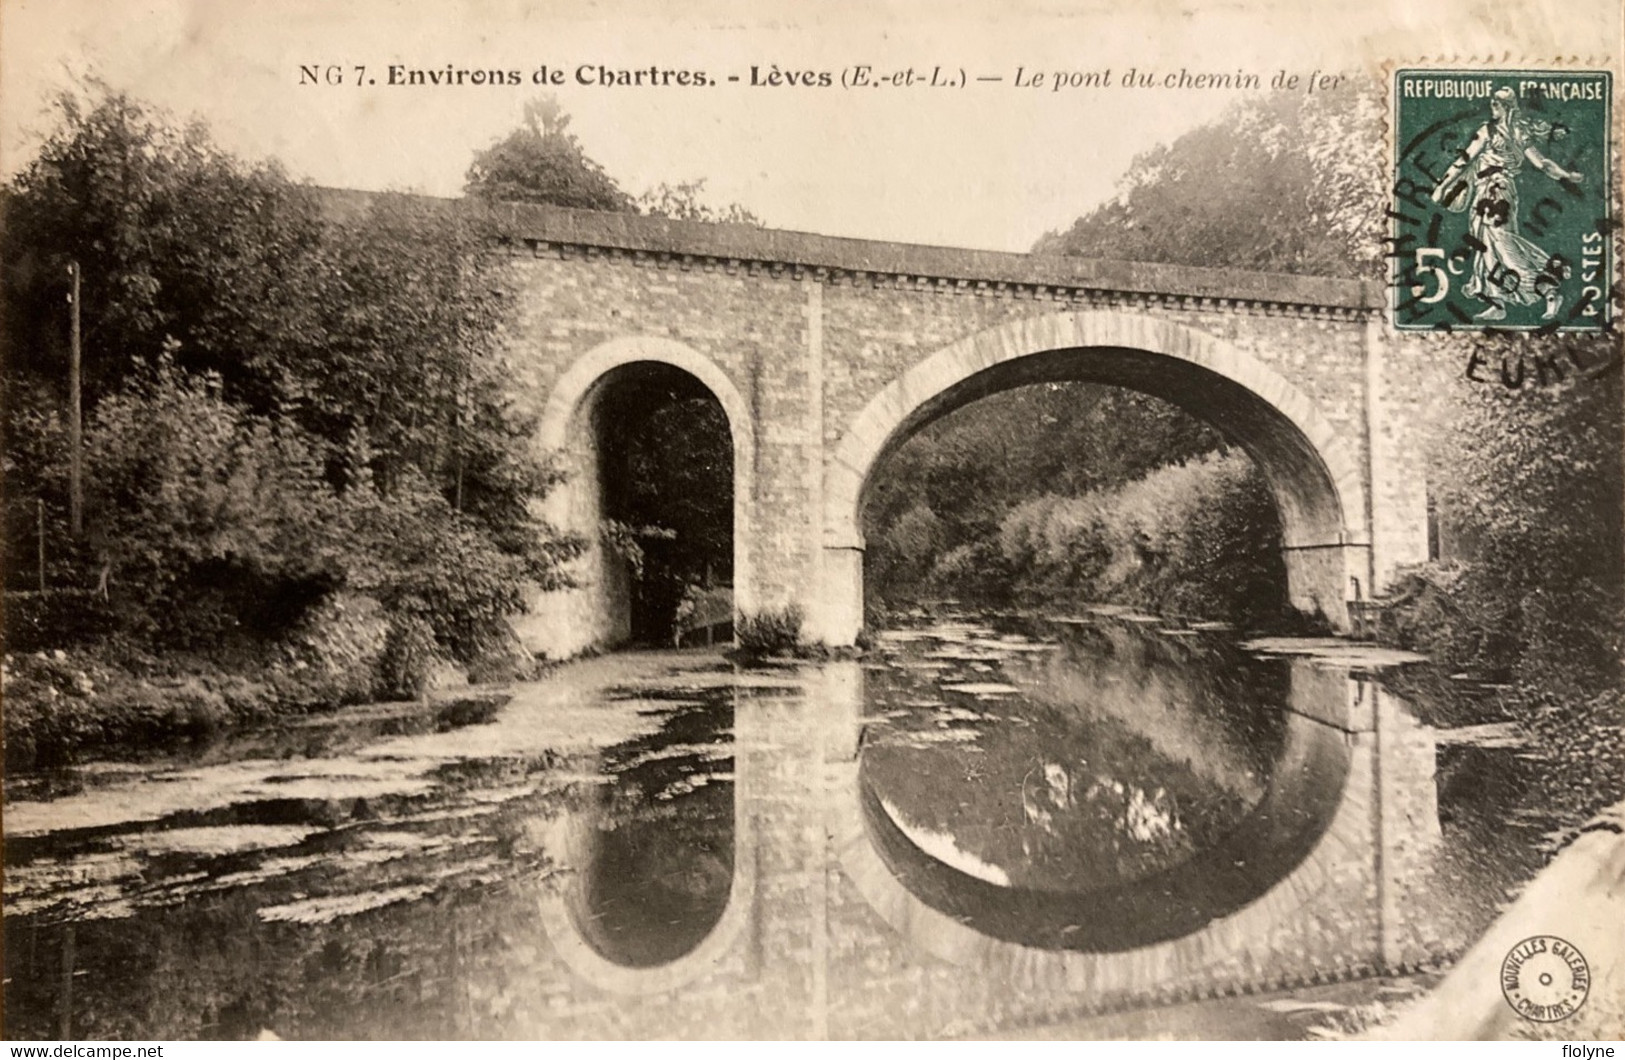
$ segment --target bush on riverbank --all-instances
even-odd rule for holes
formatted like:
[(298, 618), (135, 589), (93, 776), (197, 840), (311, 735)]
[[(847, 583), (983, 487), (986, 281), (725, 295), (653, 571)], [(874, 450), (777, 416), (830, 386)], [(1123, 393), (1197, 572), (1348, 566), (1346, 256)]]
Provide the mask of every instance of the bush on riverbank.
[(304, 712), (313, 704), (340, 705), (358, 700), (347, 692), (347, 681), (334, 682), (314, 670), (302, 673), (291, 668), (227, 666), (203, 658), (176, 659), (161, 665), (155, 659), (114, 661), (101, 651), (60, 650), (8, 655), (4, 664), (5, 728), (5, 763), (8, 771), (64, 764), (92, 750), (127, 749), (152, 750), (216, 735), (237, 727)]
[[(1414, 572), (1395, 587), (1391, 634), (1399, 642), (1490, 681), (1586, 691), (1618, 687), (1625, 642), (1625, 483), (1620, 456), (1621, 376), (1617, 369), (1600, 377), (1514, 391), (1493, 385), (1462, 390), (1441, 433), (1436, 470), (1440, 512), (1449, 538), (1446, 558)], [(1575, 353), (1579, 363), (1604, 363), (1618, 354), (1593, 343)]]
[(312, 609), (296, 627), (272, 642), (237, 637), (202, 650), (168, 649), (158, 653), (135, 638), (115, 636), (53, 648), (25, 640), (29, 650), (8, 650), (3, 675), (5, 760), (8, 770), (61, 764), (88, 754), (159, 748), (178, 742), (210, 738), (237, 728), (355, 703), (423, 694), (427, 668), (415, 683), (405, 687), (387, 666), (392, 620), (377, 599), (339, 592)]
[(1219, 449), (1223, 440), (1211, 427), (1164, 401), (1122, 388), (1079, 382), (1058, 382), (1024, 386), (989, 395), (926, 425), (881, 461), (869, 486), (864, 515), (865, 581), (870, 595), (899, 602), (946, 595), (1003, 602), (1022, 571), (1009, 569), (997, 546), (1001, 524), (1014, 508), (1048, 495), (1076, 497), (1113, 490), (1158, 468)]
[[(1008, 486), (1003, 503), (991, 504), (989, 498), (966, 500), (945, 516), (932, 504), (930, 490), (907, 507), (897, 507), (871, 534), (873, 557), (866, 557), (866, 577), (875, 606), (890, 607), (926, 599), (949, 598), (1003, 605), (1071, 608), (1080, 602), (1115, 603), (1165, 613), (1224, 620), (1251, 626), (1276, 626), (1288, 619), (1278, 514), (1262, 477), (1239, 449), (1193, 453), (1179, 463), (1125, 465), (1094, 487), (1068, 492), (1039, 492), (1040, 484), (1031, 482), (1025, 494)], [(983, 512), (978, 519), (967, 519), (959, 508)], [(1121, 477), (1129, 465), (1138, 468), (1129, 478)]]
[(792, 604), (782, 608), (770, 608), (750, 614), (743, 614), (739, 617), (736, 633), (736, 646), (739, 653), (746, 658), (758, 658), (796, 654), (801, 647), (802, 613), (798, 606)]
[(1052, 604), (1083, 600), (1125, 604), (1154, 611), (1258, 624), (1279, 620), (1285, 611), (1285, 573), (1279, 550), (1280, 528), (1272, 500), (1251, 462), (1238, 451), (1210, 454), (1154, 470), (1119, 487), (1070, 496), (1046, 495), (1015, 507), (1000, 523), (996, 539), (967, 545), (946, 555), (933, 573), (933, 584), (945, 590), (968, 577), (1005, 580), (1014, 597), (1027, 603)]

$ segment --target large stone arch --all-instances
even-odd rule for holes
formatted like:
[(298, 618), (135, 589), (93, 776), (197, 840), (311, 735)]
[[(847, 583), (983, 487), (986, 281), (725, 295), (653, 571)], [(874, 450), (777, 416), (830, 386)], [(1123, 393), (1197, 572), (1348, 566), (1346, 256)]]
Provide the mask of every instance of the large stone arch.
[[(1295, 954), (1290, 947), (1321, 938), (1311, 931), (1320, 917), (1335, 909), (1357, 922), (1376, 917), (1363, 902), (1375, 867), (1372, 795), (1373, 760), (1372, 740), (1356, 734), (1341, 788), (1328, 805), (1316, 806), (1316, 816), (1326, 818), (1317, 839), (1294, 870), (1246, 904), (1186, 934), (1133, 949), (1103, 952), (1039, 948), (990, 935), (964, 918), (926, 903), (899, 875), (877, 841), (855, 762), (845, 767), (853, 779), (831, 788), (829, 833), (840, 869), (874, 912), (913, 947), (948, 962), (1043, 991), (1072, 992), (1085, 1007), (1106, 1003), (1174, 1001), (1184, 992), (1248, 975), (1235, 966), (1251, 950), (1265, 950), (1283, 935), (1292, 970), (1258, 967), (1251, 989), (1283, 988), (1304, 971), (1305, 957), (1340, 977), (1370, 974), (1383, 965), (1376, 930), (1371, 930), (1369, 950), (1350, 947), (1346, 935), (1329, 931), (1324, 953)], [(1077, 901), (1079, 912), (1094, 913), (1088, 898)], [(1319, 721), (1297, 719), (1300, 728), (1324, 727)]]
[(606, 646), (624, 638), (619, 597), (625, 592), (624, 575), (603, 551), (597, 533), (602, 514), (602, 495), (598, 466), (598, 435), (593, 422), (599, 396), (617, 371), (647, 361), (680, 369), (697, 379), (719, 402), (728, 421), (733, 443), (734, 611), (751, 610), (755, 580), (750, 567), (751, 499), (754, 495), (755, 439), (750, 407), (725, 372), (706, 356), (681, 342), (658, 336), (627, 336), (607, 341), (579, 356), (558, 378), (543, 409), (536, 437), (537, 450), (557, 460), (567, 479), (543, 500), (540, 513), (556, 529), (580, 535), (587, 543), (586, 551), (568, 567), (576, 587), (536, 594), (530, 612), (514, 623), (526, 646), (551, 658), (569, 657), (591, 647)]
[(889, 452), (931, 421), (984, 395), (1028, 383), (1073, 379), (1127, 386), (1165, 399), (1214, 425), (1253, 457), (1268, 482), (1281, 515), (1291, 600), (1301, 611), (1322, 613), (1337, 628), (1346, 628), (1351, 577), (1370, 585), (1370, 534), (1363, 461), (1301, 391), (1260, 361), (1208, 333), (1160, 317), (1110, 310), (1051, 313), (1012, 321), (963, 338), (921, 361), (884, 388), (852, 420), (826, 465), (823, 494), (824, 576), (817, 604), (817, 634), (830, 644), (851, 644), (862, 625), (861, 509), (873, 470)]

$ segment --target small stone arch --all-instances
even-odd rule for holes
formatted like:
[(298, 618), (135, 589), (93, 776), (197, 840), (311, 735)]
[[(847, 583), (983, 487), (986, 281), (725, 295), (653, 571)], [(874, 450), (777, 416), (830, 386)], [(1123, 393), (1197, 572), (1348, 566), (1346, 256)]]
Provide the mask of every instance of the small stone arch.
[(709, 976), (736, 976), (749, 959), (744, 954), (759, 929), (762, 844), (767, 840), (759, 829), (760, 801), (774, 778), (762, 768), (764, 749), (773, 747), (774, 719), (735, 692), (733, 719), (733, 835), (732, 874), (726, 906), (707, 934), (688, 952), (664, 964), (633, 968), (609, 959), (584, 933), (570, 889), (580, 885), (580, 877), (570, 866), (580, 867), (586, 831), (597, 825), (581, 813), (568, 810), (535, 826), (542, 846), (556, 866), (566, 870), (541, 883), (538, 911), (540, 922), (559, 959), (579, 978), (605, 991), (623, 996), (664, 994)]
[(1012, 321), (958, 340), (913, 366), (878, 393), (854, 418), (827, 462), (823, 487), (824, 593), (818, 604), (821, 637), (831, 644), (850, 644), (862, 626), (861, 509), (873, 470), (887, 454), (932, 420), (987, 394), (1027, 383), (1080, 380), (1127, 386), (1168, 400), (1215, 426), (1251, 455), (1269, 484), (1281, 515), (1291, 600), (1300, 610), (1321, 612), (1335, 627), (1347, 626), (1346, 600), (1351, 576), (1370, 585), (1370, 535), (1363, 461), (1305, 394), (1256, 358), (1203, 331), (1164, 318), (1114, 310), (1086, 310), (1046, 314)]
[(535, 594), (530, 612), (514, 623), (526, 646), (551, 658), (566, 658), (589, 648), (613, 644), (623, 635), (616, 616), (617, 594), (625, 592), (612, 565), (606, 562), (597, 534), (602, 504), (597, 459), (597, 440), (591, 421), (595, 403), (615, 371), (644, 361), (668, 365), (695, 377), (717, 400), (727, 417), (733, 448), (734, 612), (753, 609), (751, 595), (755, 582), (750, 566), (752, 526), (750, 500), (754, 495), (755, 437), (750, 407), (727, 374), (706, 355), (681, 342), (661, 336), (626, 336), (607, 341), (582, 354), (557, 378), (541, 414), (535, 444), (540, 452), (555, 459), (567, 478), (540, 503), (540, 514), (555, 528), (583, 536), (589, 547), (569, 568), (578, 587)]
[[(578, 977), (607, 992), (624, 995), (664, 994), (705, 976), (727, 970), (736, 961), (740, 942), (756, 914), (757, 871), (754, 819), (745, 801), (743, 785), (735, 783), (735, 801), (733, 875), (725, 908), (716, 923), (691, 951), (667, 963), (650, 967), (628, 967), (608, 958), (584, 935), (568, 897), (556, 887), (544, 891), (537, 906), (541, 923), (560, 960)], [(568, 850), (575, 838), (571, 832), (584, 826), (565, 817), (551, 827), (550, 849)]]

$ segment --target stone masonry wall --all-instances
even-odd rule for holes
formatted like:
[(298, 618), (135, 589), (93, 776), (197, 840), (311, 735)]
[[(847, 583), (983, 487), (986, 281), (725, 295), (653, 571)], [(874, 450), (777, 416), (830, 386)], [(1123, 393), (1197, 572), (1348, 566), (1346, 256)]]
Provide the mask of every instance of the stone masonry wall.
[[(1308, 397), (1367, 476), (1372, 519), (1355, 534), (1374, 533), (1380, 582), (1396, 564), (1426, 558), (1426, 499), (1419, 434), (1410, 422), (1420, 399), (1414, 366), (1396, 352), (1380, 322), (1380, 298), (1357, 283), (908, 247), (767, 231), (536, 209), (510, 220), (509, 260), (521, 298), (506, 333), (520, 409), (541, 413), (556, 381), (573, 363), (608, 341), (639, 336), (675, 340), (718, 367), (749, 409), (755, 432), (754, 481), (744, 542), (758, 608), (811, 600), (823, 572), (821, 530), (824, 471), (839, 441), (866, 404), (907, 370), (957, 340), (1015, 319), (1100, 307), (1169, 320), (1208, 334), (1264, 364)], [(781, 262), (751, 258), (768, 252)]]
[(512, 266), (523, 296), (506, 336), (513, 369), (513, 390), (520, 410), (539, 415), (556, 380), (574, 361), (602, 343), (627, 336), (658, 336), (681, 342), (717, 365), (747, 402), (756, 419), (755, 494), (751, 504), (753, 531), (743, 540), (755, 570), (767, 573), (757, 595), (764, 607), (786, 603), (813, 574), (814, 542), (806, 527), (807, 484), (811, 475), (809, 376), (804, 363), (808, 327), (806, 282), (767, 268), (664, 265), (605, 255), (551, 255), (514, 258)]

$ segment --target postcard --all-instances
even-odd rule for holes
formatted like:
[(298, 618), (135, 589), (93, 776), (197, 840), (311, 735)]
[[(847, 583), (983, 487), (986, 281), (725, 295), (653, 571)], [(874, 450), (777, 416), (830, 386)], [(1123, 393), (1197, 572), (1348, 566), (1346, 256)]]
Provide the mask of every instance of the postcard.
[(988, 2), (689, 3), (4, 0), (0, 7), (0, 350), (4, 350), (3, 1033), (12, 1040), (1286, 1039), (1609, 1040), (1625, 1031), (1625, 684), (1620, 116), (1624, 18), (1616, 3)]

